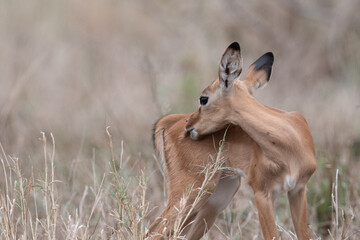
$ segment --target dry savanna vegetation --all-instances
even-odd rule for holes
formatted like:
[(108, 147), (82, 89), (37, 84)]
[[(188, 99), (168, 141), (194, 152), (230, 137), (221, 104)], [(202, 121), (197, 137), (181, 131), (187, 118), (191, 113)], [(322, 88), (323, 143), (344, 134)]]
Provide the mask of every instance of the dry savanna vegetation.
[[(291, 111), (299, 111), (306, 117), (315, 140), (318, 168), (307, 186), (309, 227), (312, 239), (360, 239), (360, 42), (360, 2), (356, 0), (254, 1), (120, 1), (74, 0), (54, 1), (38, 0), (18, 1), (0, 1), (0, 239), (139, 239), (166, 204), (166, 178), (154, 153), (151, 138), (152, 124), (164, 114), (196, 111), (201, 90), (216, 78), (220, 56), (231, 41), (237, 41), (241, 44), (245, 70), (251, 63), (265, 52), (272, 51), (276, 57), (271, 79), (266, 88), (256, 93), (255, 97), (263, 104)], [(262, 239), (257, 213), (250, 188), (244, 182), (233, 200), (204, 239)], [(281, 239), (295, 239), (288, 203), (284, 195), (275, 202), (276, 221)], [(203, 174), (209, 179), (217, 168), (217, 164), (205, 166)], [(181, 225), (182, 214), (180, 207), (177, 226)]]

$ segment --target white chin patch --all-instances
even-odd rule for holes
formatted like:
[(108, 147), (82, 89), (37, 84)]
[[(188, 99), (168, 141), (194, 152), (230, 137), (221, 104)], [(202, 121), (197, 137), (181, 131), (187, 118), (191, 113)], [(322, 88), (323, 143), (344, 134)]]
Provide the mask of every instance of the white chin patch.
[(190, 134), (191, 139), (196, 140), (198, 139), (198, 134), (196, 130), (195, 129), (191, 131)]

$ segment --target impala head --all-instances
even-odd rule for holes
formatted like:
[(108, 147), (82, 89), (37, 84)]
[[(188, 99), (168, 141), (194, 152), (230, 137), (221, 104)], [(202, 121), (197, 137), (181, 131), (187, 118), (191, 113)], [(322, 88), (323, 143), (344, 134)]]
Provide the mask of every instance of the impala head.
[(190, 133), (190, 137), (195, 141), (205, 135), (215, 132), (225, 127), (232, 122), (231, 117), (234, 110), (233, 107), (234, 101), (242, 101), (238, 98), (239, 94), (251, 95), (254, 90), (266, 85), (270, 78), (274, 58), (272, 53), (266, 53), (254, 62), (249, 68), (245, 76), (243, 81), (240, 81), (240, 75), (242, 71), (242, 61), (240, 45), (236, 42), (234, 42), (227, 48), (222, 57), (220, 62), (218, 78), (207, 87), (204, 89), (199, 98), (200, 104), (198, 111), (192, 114), (188, 120), (185, 129), (185, 131)]

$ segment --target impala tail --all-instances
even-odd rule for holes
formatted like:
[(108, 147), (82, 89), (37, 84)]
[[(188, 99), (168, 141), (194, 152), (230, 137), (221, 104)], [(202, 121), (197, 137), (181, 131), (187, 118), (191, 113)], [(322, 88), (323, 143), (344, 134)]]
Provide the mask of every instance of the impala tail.
[(175, 123), (184, 118), (184, 115), (180, 114), (169, 114), (171, 115), (166, 115), (157, 120), (154, 125), (152, 134), (153, 142), (155, 150), (157, 156), (161, 161), (161, 169), (166, 175), (166, 166), (167, 160), (166, 162), (165, 147), (165, 141), (166, 133), (174, 124)]
[(155, 151), (157, 156), (160, 157), (163, 152), (164, 148), (164, 134), (165, 128), (161, 123), (161, 122), (166, 116), (157, 120), (154, 124), (152, 134), (152, 138)]

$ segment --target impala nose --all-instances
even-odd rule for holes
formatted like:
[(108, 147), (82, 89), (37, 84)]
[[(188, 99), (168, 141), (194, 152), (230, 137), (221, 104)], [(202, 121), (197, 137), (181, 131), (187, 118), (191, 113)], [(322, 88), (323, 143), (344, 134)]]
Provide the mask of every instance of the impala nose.
[(186, 132), (190, 134), (190, 138), (194, 140), (197, 140), (198, 138), (198, 132), (193, 128), (189, 128), (191, 129), (185, 129), (185, 133)]
[(190, 132), (190, 136), (192, 140), (197, 140), (198, 138), (198, 134), (196, 130), (194, 129), (193, 128)]

